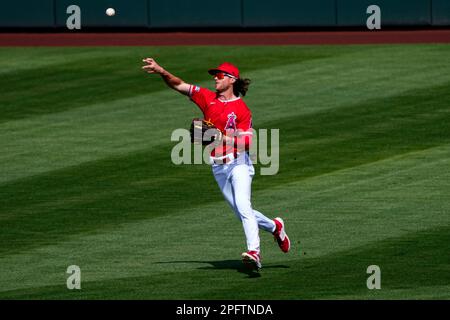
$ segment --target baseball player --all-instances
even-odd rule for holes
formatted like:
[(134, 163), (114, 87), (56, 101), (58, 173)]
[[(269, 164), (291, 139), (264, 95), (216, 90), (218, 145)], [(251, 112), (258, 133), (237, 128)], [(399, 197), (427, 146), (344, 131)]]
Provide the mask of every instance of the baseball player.
[(242, 223), (247, 243), (247, 251), (242, 254), (242, 260), (246, 265), (255, 270), (260, 270), (261, 263), (259, 229), (272, 233), (281, 250), (286, 253), (290, 250), (290, 241), (285, 231), (284, 223), (281, 218), (270, 219), (258, 211), (253, 209), (251, 203), (251, 185), (255, 170), (248, 153), (252, 140), (252, 117), (251, 112), (242, 98), (247, 92), (250, 80), (240, 78), (239, 71), (235, 65), (225, 62), (207, 72), (213, 76), (215, 83), (215, 92), (202, 87), (186, 83), (163, 68), (152, 58), (142, 59), (145, 64), (142, 68), (149, 74), (159, 74), (169, 87), (189, 97), (202, 111), (205, 119), (214, 124), (217, 129), (221, 131), (220, 140), (215, 142), (210, 156), (213, 174), (226, 200)]

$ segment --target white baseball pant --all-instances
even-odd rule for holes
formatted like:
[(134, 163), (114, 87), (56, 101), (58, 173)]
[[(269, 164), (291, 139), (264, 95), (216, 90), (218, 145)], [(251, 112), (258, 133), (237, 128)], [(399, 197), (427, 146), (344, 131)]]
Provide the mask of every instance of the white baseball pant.
[(212, 168), (214, 176), (226, 200), (235, 213), (238, 219), (242, 222), (247, 242), (247, 250), (260, 252), (260, 246), (259, 229), (273, 233), (276, 227), (274, 221), (268, 218), (258, 211), (253, 209), (251, 203), (251, 184), (255, 171), (247, 152), (243, 153), (236, 159), (229, 163), (223, 164), (213, 164)]

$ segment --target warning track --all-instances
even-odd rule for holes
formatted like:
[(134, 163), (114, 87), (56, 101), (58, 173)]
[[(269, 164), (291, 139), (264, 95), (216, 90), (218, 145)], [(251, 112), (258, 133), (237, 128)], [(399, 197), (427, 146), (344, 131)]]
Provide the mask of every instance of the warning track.
[(319, 31), (297, 32), (243, 32), (227, 33), (223, 32), (207, 33), (192, 32), (150, 33), (71, 33), (67, 32), (55, 33), (0, 33), (0, 46), (160, 46), (183, 45), (298, 45), (343, 44), (385, 44), (426, 43), (450, 43), (450, 30), (415, 30), (413, 31)]

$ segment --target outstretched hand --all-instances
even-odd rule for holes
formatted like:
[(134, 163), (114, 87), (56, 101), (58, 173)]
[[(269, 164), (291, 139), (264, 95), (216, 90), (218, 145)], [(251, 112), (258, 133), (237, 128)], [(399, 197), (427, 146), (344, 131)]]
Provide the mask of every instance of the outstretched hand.
[(144, 71), (150, 74), (160, 74), (163, 79), (168, 86), (184, 95), (189, 95), (191, 85), (186, 83), (179, 78), (173, 75), (162, 67), (152, 58), (146, 58), (142, 60), (145, 64), (142, 68)]
[(161, 66), (157, 64), (155, 60), (152, 58), (146, 58), (142, 60), (142, 61), (147, 64), (143, 66), (142, 69), (146, 72), (150, 74), (156, 73), (159, 74), (163, 72), (164, 70)]

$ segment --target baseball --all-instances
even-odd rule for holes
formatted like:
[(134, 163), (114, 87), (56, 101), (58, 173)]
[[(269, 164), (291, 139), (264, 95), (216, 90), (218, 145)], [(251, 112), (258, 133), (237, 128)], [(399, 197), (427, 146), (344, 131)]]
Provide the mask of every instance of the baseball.
[(111, 8), (109, 8), (106, 10), (106, 14), (109, 16), (114, 16), (115, 14), (115, 9)]

